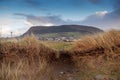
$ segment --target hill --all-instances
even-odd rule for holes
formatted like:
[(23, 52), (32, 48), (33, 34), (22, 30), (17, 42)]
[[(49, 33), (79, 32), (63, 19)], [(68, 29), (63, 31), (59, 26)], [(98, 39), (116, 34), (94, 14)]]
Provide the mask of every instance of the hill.
[(100, 32), (104, 32), (102, 30), (91, 26), (76, 25), (63, 25), (59, 26), (51, 26), (47, 27), (43, 26), (34, 26), (30, 28), (27, 32), (22, 35), (22, 36), (34, 34), (35, 35), (38, 37), (47, 38), (54, 38), (52, 37), (56, 38), (65, 37), (69, 38), (67, 37), (79, 38), (84, 35), (88, 34), (92, 34)]

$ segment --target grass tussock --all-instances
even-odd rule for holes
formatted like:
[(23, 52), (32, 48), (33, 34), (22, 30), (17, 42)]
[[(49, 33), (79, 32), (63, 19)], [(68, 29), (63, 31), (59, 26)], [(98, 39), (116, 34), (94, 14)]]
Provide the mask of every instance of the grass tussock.
[(80, 40), (75, 42), (75, 45), (73, 49), (74, 51), (79, 53), (83, 53), (83, 55), (90, 54), (96, 55), (95, 54), (95, 53), (100, 54), (104, 54), (108, 55), (112, 54), (116, 55), (114, 54), (119, 55), (120, 55), (119, 53), (120, 45), (120, 31), (115, 30), (111, 30), (111, 31), (98, 34), (97, 35), (87, 36)]
[(29, 60), (30, 63), (35, 62), (34, 60), (39, 61), (40, 58), (40, 60), (45, 59), (49, 61), (51, 61), (52, 58), (55, 57), (55, 51), (47, 47), (41, 43), (33, 36), (34, 37), (26, 37), (19, 41), (15, 42), (9, 42), (9, 41), (7, 42), (1, 41), (0, 46), (1, 59), (0, 57), (1, 61), (3, 59), (7, 61), (13, 61), (13, 62), (17, 60), (19, 60), (17, 61), (21, 60), (21, 58)]
[(120, 78), (120, 62), (119, 64), (120, 58), (120, 31), (115, 30), (111, 30), (111, 31), (98, 34), (97, 35), (87, 36), (80, 40), (75, 42), (75, 44), (71, 51), (72, 56), (76, 66), (77, 66), (79, 70), (80, 68), (80, 72), (77, 74), (84, 80), (97, 80), (95, 79), (96, 77), (94, 76), (98, 76), (98, 75), (103, 77), (105, 78), (97, 79), (98, 80), (119, 80)]
[[(5, 41), (5, 40), (0, 42), (0, 80), (42, 80), (40, 79), (45, 80), (48, 78), (50, 78), (50, 76), (47, 77), (45, 76), (50, 75), (50, 71), (52, 70), (52, 67), (49, 66), (52, 61), (55, 61), (56, 55), (54, 54), (58, 53), (52, 49), (49, 48), (44, 45), (33, 36), (31, 37), (26, 37), (20, 40), (10, 41)], [(43, 75), (44, 73), (44, 77)]]

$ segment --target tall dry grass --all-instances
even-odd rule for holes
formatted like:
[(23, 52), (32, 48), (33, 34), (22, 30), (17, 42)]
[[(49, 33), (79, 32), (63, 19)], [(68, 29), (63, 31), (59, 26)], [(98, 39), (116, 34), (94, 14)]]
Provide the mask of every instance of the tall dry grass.
[(87, 36), (80, 40), (75, 42), (75, 44), (71, 51), (71, 54), (73, 58), (73, 62), (74, 61), (76, 66), (80, 69), (80, 72), (77, 74), (84, 80), (97, 80), (93, 78), (98, 75), (101, 75), (105, 77), (105, 79), (99, 79), (102, 80), (119, 80), (120, 78), (120, 62), (119, 64), (120, 58), (120, 31), (114, 30), (112, 30), (107, 32), (96, 34), (97, 35)]
[[(60, 71), (75, 70), (77, 69), (78, 71), (73, 75), (78, 77), (82, 80), (97, 80), (94, 78), (98, 75), (102, 75), (105, 76), (106, 80), (111, 80), (111, 79), (115, 80), (119, 80), (120, 78), (120, 62), (119, 64), (120, 58), (120, 31), (114, 30), (112, 30), (110, 31), (90, 36), (87, 36), (78, 41), (74, 42), (72, 42), (76, 44), (71, 49), (67, 50), (59, 51), (52, 48), (48, 47), (44, 44), (37, 40), (35, 36), (29, 37), (28, 36), (22, 39), (18, 40), (12, 40), (8, 41), (4, 40), (0, 42), (0, 80), (68, 80), (72, 78), (71, 77), (64, 76), (68, 74), (66, 74), (60, 78), (59, 79), (59, 75), (58, 75)], [(73, 79), (74, 80), (74, 78), (71, 79)]]
[(57, 52), (47, 47), (38, 41), (35, 37), (36, 36), (28, 37), (28, 36), (20, 40), (10, 41), (1, 41), (0, 44), (0, 80), (42, 80), (40, 79), (44, 80), (48, 79), (52, 76), (50, 76), (50, 72), (48, 71), (52, 70), (52, 67), (49, 66), (50, 62), (55, 60), (55, 53)]
[(3, 41), (0, 43), (0, 47), (1, 51), (0, 49), (1, 56), (1, 60), (3, 57), (5, 61), (6, 58), (6, 61), (17, 61), (21, 60), (21, 58), (25, 59), (26, 58), (31, 62), (29, 63), (36, 62), (33, 60), (37, 60), (36, 61), (40, 59), (40, 60), (45, 59), (49, 61), (51, 61), (55, 55), (56, 52), (53, 50), (47, 47), (41, 43), (33, 36), (31, 37), (26, 37), (19, 41), (13, 42), (9, 41), (7, 42)]
[(79, 52), (80, 54), (80, 52), (85, 54), (86, 53), (92, 53), (94, 56), (94, 53), (103, 54), (108, 54), (106, 55), (113, 54), (120, 55), (118, 49), (119, 51), (120, 45), (120, 31), (114, 30), (112, 30), (107, 32), (96, 34), (98, 35), (86, 36), (80, 40), (75, 42), (75, 45), (73, 49), (75, 52)]

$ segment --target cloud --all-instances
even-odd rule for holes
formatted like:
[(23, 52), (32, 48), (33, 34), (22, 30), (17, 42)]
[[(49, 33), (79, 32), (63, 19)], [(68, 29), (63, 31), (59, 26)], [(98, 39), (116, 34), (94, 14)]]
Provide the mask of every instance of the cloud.
[(12, 20), (6, 18), (2, 18), (1, 16), (0, 21), (0, 25), (7, 25), (12, 23)]
[(116, 28), (120, 29), (120, 0), (114, 0), (113, 11), (108, 13), (107, 11), (97, 12), (96, 13), (96, 14), (91, 15), (86, 18), (83, 22), (85, 24), (96, 26), (97, 26), (104, 29), (115, 28)]
[(20, 20), (8, 18), (0, 18), (0, 35), (1, 35), (5, 37), (10, 37), (10, 32), (13, 32), (13, 36), (17, 36), (22, 34), (28, 30), (29, 29), (28, 25), (24, 23), (26, 20)]
[(34, 26), (46, 26), (61, 25), (71, 25), (69, 24), (84, 25), (93, 26), (106, 30), (106, 29), (115, 28), (119, 28), (120, 30), (120, 18), (119, 13), (118, 15), (116, 11), (111, 12), (105, 11), (99, 11), (94, 14), (87, 17), (86, 18), (85, 20), (81, 21), (65, 20), (61, 18), (63, 17), (54, 15), (52, 16), (38, 16), (25, 14), (17, 13), (13, 15), (22, 16), (26, 18), (26, 21), (24, 23), (28, 25), (29, 27)]
[(60, 16), (39, 16), (29, 15), (16, 13), (15, 15), (26, 17), (26, 22), (24, 23), (30, 24), (32, 26), (49, 26), (56, 25), (64, 22), (58, 17)]
[[(11, 29), (11, 27), (6, 25), (7, 26), (2, 27), (4, 28), (0, 27), (0, 36), (5, 37), (11, 37), (11, 32), (13, 32), (13, 36), (17, 36), (21, 35), (27, 31), (27, 28), (25, 27), (20, 28), (13, 30), (15, 29)], [(17, 27), (12, 27), (15, 28)]]
[(100, 20), (104, 20), (102, 19), (109, 13), (106, 11), (99, 11), (94, 14), (87, 17), (86, 18), (83, 22), (90, 22), (88, 23), (95, 22)]
[(55, 16), (57, 15), (49, 16), (40, 16), (30, 15), (18, 13), (16, 13), (13, 15), (22, 16), (26, 18), (26, 22), (24, 22), (30, 26), (49, 26), (58, 25), (71, 24), (75, 24), (80, 22), (69, 20), (64, 20), (60, 17), (62, 16)]
[(118, 12), (116, 10), (112, 12), (102, 11), (96, 12), (95, 14), (88, 16), (85, 20), (80, 23), (85, 24), (98, 27), (102, 29), (103, 29), (107, 30), (105, 29), (115, 28), (120, 29), (120, 14), (118, 14)]
[(84, 24), (90, 25), (97, 26), (103, 29), (107, 29), (114, 28), (120, 29), (120, 0), (114, 0), (113, 11), (111, 12), (103, 11), (97, 12), (94, 14), (89, 16), (83, 21), (81, 22)]
[(96, 15), (100, 17), (104, 17), (108, 12), (109, 11), (98, 11), (100, 12), (96, 12)]
[[(61, 18), (63, 17), (54, 15), (50, 16), (38, 16), (25, 14), (17, 13), (14, 15), (21, 16), (22, 16), (26, 18), (26, 19), (25, 23), (29, 25), (30, 26), (45, 26), (60, 25), (74, 24), (81, 25), (86, 25), (98, 27), (102, 29), (106, 29), (104, 30), (112, 28), (119, 28), (120, 30), (120, 21), (119, 23), (120, 19), (120, 8), (119, 8), (120, 6), (118, 6), (120, 5), (116, 6), (112, 12), (104, 11), (98, 11), (95, 13), (85, 18), (85, 20), (81, 21), (65, 20)], [(120, 0), (116, 0), (116, 5), (119, 4), (119, 1)]]

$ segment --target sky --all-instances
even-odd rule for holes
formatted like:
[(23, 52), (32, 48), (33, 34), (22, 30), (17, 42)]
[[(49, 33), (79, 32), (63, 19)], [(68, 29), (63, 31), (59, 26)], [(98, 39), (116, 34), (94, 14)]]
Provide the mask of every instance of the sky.
[(22, 35), (24, 33), (31, 27), (34, 26), (43, 26), (47, 27), (55, 25), (68, 25), (73, 24), (80, 25), (84, 25), (97, 27), (104, 30), (115, 29), (120, 29), (120, 0), (0, 0), (0, 28), (1, 36), (8, 37), (10, 36), (10, 32), (13, 32), (13, 35), (16, 36)]

